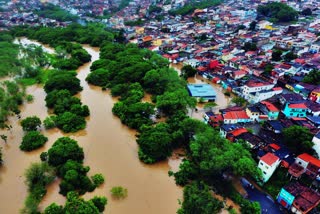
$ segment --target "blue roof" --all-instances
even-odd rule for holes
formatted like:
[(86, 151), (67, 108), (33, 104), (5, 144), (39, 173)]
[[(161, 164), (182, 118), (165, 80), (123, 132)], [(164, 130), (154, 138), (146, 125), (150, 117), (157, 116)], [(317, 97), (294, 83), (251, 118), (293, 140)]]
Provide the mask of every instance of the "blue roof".
[(187, 85), (190, 95), (194, 97), (215, 97), (216, 95), (216, 93), (213, 87), (209, 84), (189, 84)]

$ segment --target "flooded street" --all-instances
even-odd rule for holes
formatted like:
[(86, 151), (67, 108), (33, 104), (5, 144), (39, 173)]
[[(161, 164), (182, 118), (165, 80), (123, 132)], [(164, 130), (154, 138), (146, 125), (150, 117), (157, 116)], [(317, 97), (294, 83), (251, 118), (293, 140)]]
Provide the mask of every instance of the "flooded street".
[[(50, 139), (43, 148), (30, 153), (20, 152), (19, 147), (23, 133), (22, 129), (16, 117), (10, 117), (10, 123), (15, 127), (11, 131), (2, 131), (1, 133), (8, 135), (8, 143), (0, 142), (3, 148), (4, 158), (4, 165), (0, 169), (0, 191), (2, 192), (0, 200), (0, 210), (6, 213), (18, 213), (22, 206), (27, 193), (23, 175), (25, 169), (29, 166), (31, 162), (40, 161), (39, 156), (42, 152), (48, 150), (56, 139), (64, 135), (69, 136), (78, 141), (80, 146), (83, 147), (85, 155), (84, 165), (88, 165), (91, 169), (89, 173), (90, 176), (96, 173), (102, 173), (105, 177), (105, 184), (95, 190), (94, 192), (84, 195), (84, 198), (88, 199), (96, 195), (106, 196), (109, 200), (104, 213), (110, 214), (139, 213), (161, 214), (164, 213), (175, 213), (179, 207), (178, 200), (182, 198), (182, 188), (176, 186), (173, 178), (168, 176), (168, 172), (170, 168), (167, 160), (154, 165), (145, 165), (139, 161), (137, 151), (137, 145), (135, 141), (135, 136), (136, 132), (121, 124), (120, 120), (112, 114), (111, 108), (116, 100), (107, 92), (98, 87), (90, 86), (86, 83), (85, 79), (90, 70), (91, 62), (81, 66), (78, 70), (78, 77), (81, 81), (83, 89), (79, 96), (83, 103), (89, 106), (91, 115), (87, 119), (87, 129), (73, 134), (63, 134), (59, 130), (55, 129), (48, 131), (43, 130), (43, 133)], [(46, 95), (41, 86), (32, 86), (27, 89), (27, 93), (34, 96), (34, 102), (23, 106), (21, 110), (22, 119), (28, 116), (36, 115), (43, 120), (48, 115), (44, 100)], [(40, 205), (41, 210), (53, 202), (60, 204), (64, 203), (65, 198), (58, 194), (59, 188), (59, 181), (57, 180), (49, 186), (47, 194)], [(111, 187), (120, 185), (128, 189), (128, 197), (122, 200), (116, 200), (112, 198), (109, 192)], [(88, 46), (83, 46), (92, 56), (92, 61), (99, 59), (99, 50)]]

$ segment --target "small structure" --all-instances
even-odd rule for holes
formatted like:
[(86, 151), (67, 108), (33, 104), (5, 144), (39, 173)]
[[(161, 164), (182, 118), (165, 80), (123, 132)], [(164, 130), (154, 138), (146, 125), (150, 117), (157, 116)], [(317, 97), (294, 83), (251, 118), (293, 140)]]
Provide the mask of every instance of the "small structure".
[(204, 99), (202, 100), (206, 102), (211, 101), (215, 101), (216, 97), (216, 93), (213, 87), (209, 84), (188, 84), (187, 86), (190, 96), (194, 97), (198, 99)]
[(286, 103), (285, 107), (283, 111), (284, 115), (287, 117), (291, 118), (292, 117), (306, 117), (306, 113), (308, 108), (307, 107), (304, 103)]
[(268, 181), (280, 163), (280, 158), (275, 155), (269, 152), (270, 153), (268, 153), (261, 157), (258, 166), (258, 168), (261, 169), (264, 183)]
[(291, 183), (285, 187), (281, 189), (280, 193), (278, 194), (277, 201), (284, 207), (289, 210), (293, 213), (302, 214), (306, 214), (312, 210), (314, 208), (320, 203), (320, 194), (309, 188), (304, 186), (297, 182), (293, 183)]

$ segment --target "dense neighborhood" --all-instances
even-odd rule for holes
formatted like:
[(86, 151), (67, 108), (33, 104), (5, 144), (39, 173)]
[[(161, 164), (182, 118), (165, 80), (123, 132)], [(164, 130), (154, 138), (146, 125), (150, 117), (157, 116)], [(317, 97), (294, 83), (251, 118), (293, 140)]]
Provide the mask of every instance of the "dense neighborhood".
[[(49, 1), (78, 17), (78, 21), (103, 23), (107, 27), (123, 31), (124, 38), (142, 48), (147, 48), (168, 59), (172, 66), (190, 66), (197, 70), (197, 75), (206, 83), (188, 84), (189, 94), (204, 102), (216, 101), (215, 87), (221, 87), (225, 95), (233, 98), (227, 107), (220, 108), (217, 101), (217, 106), (209, 109), (200, 105), (195, 109), (203, 114), (203, 121), (219, 131), (221, 136), (235, 143), (240, 143), (247, 146), (261, 171), (262, 179), (256, 182), (262, 189), (273, 197), (283, 209), (300, 214), (319, 212), (320, 196), (319, 190), (320, 184), (320, 21), (320, 4), (319, 0), (281, 1), (300, 13), (294, 22), (275, 22), (260, 15), (257, 11), (258, 6), (272, 1), (265, 0), (226, 1), (222, 4), (202, 9), (195, 9), (190, 13), (181, 15), (176, 12), (190, 2), (185, 0), (167, 1), (146, 0), (122, 1), (109, 1), (95, 0), (75, 1)], [(67, 26), (71, 21), (38, 16), (33, 10), (24, 10), (20, 8), (41, 8), (44, 1), (0, 1), (3, 9), (0, 13), (0, 21), (1, 27), (21, 25), (44, 26)], [(120, 5), (124, 7), (120, 10), (113, 9)], [(34, 7), (25, 7), (26, 3)]]

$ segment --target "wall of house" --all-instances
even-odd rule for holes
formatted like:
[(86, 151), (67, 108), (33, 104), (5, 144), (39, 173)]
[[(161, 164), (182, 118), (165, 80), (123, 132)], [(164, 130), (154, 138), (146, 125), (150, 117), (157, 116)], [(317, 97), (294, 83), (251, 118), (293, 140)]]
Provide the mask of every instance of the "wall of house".
[(268, 119), (271, 120), (277, 120), (279, 113), (280, 112), (274, 112), (270, 111), (269, 113), (268, 111)]
[(266, 182), (268, 181), (276, 169), (280, 162), (280, 161), (275, 162), (272, 166), (270, 166), (264, 162), (260, 160), (258, 166), (262, 171), (263, 181)]
[(287, 117), (306, 117), (306, 111), (307, 113), (306, 109), (293, 109), (289, 108), (288, 104), (287, 103), (283, 111), (283, 112), (286, 116)]
[(308, 162), (305, 161), (297, 157), (295, 161), (295, 163), (296, 163), (305, 169), (306, 169), (307, 165), (308, 167)]

